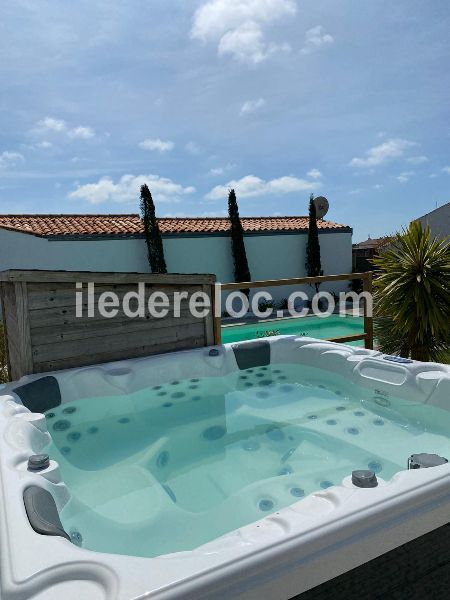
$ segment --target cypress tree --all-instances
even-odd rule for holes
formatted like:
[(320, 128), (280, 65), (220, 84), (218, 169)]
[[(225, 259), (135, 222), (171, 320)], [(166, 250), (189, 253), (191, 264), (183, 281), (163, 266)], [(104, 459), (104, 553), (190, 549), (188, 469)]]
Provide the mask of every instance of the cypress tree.
[(141, 218), (143, 222), (147, 247), (149, 264), (151, 268), (151, 273), (167, 273), (166, 263), (165, 262), (162, 238), (155, 212), (155, 208), (151, 193), (147, 185), (143, 184), (140, 190), (140, 204)]
[[(231, 189), (228, 197), (228, 209), (231, 226), (231, 236), (232, 252), (234, 264), (234, 270), (235, 282), (250, 281), (251, 279), (246, 253), (244, 241), (243, 229), (240, 218), (236, 195), (234, 189)], [(249, 289), (240, 290), (248, 296), (249, 296)]]
[[(306, 251), (306, 259), (305, 268), (309, 277), (314, 277), (323, 275), (323, 271), (321, 267), (320, 247), (319, 240), (316, 213), (316, 208), (314, 202), (314, 197), (311, 193), (309, 207), (309, 218), (308, 237)], [(318, 293), (320, 284), (316, 282), (315, 287), (316, 291)]]

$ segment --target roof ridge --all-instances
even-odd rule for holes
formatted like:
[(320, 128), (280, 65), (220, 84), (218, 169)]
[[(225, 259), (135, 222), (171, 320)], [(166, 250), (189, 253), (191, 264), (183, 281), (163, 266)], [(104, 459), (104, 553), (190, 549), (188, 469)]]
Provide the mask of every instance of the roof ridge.
[(24, 213), (20, 214), (10, 213), (1, 213), (0, 218), (22, 218), (35, 217), (42, 218), (65, 217), (139, 217), (139, 214), (135, 213)]
[[(168, 220), (200, 220), (216, 220), (220, 219), (225, 220), (229, 220), (229, 216), (219, 216), (215, 217), (211, 216), (206, 217), (204, 216), (188, 216), (184, 217), (158, 217), (159, 220), (163, 219)], [(308, 216), (302, 215), (290, 215), (268, 216), (250, 216), (240, 215), (240, 219), (259, 219), (257, 220), (266, 219), (290, 219), (309, 218)]]
[[(0, 218), (45, 218), (90, 217), (140, 217), (139, 213), (24, 213), (20, 214), (12, 213), (0, 213)], [(196, 220), (200, 219), (205, 220), (230, 219), (228, 216), (219, 215), (217, 216), (198, 216), (158, 217), (158, 219), (171, 219), (176, 220), (180, 219), (191, 220)], [(272, 216), (268, 215), (258, 216), (251, 216), (241, 215), (241, 218), (250, 219), (287, 219), (310, 218), (306, 215), (282, 215)]]
[[(139, 235), (143, 234), (143, 225), (139, 215), (134, 213), (130, 214), (67, 214), (56, 214), (0, 215), (0, 229), (6, 229), (45, 237), (66, 236), (90, 236), (107, 235), (116, 236)], [(162, 217), (158, 219), (162, 233), (166, 235), (199, 233), (210, 234), (228, 232), (231, 227), (229, 217), (225, 216), (211, 217), (192, 217)], [(250, 216), (241, 218), (245, 233), (306, 231), (308, 227), (308, 216)], [(349, 226), (331, 221), (318, 220), (318, 226), (321, 231), (351, 230)]]

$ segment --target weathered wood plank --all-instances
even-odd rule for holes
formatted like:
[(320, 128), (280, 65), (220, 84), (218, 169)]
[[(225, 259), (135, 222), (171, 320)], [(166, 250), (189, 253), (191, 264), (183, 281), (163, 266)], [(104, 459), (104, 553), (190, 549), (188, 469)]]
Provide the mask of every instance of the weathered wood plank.
[(29, 374), (33, 372), (33, 364), (29, 316), (28, 303), (27, 282), (16, 282), (14, 285), (16, 304), (17, 333), (18, 337), (17, 341), (21, 358), (21, 369), (23, 374)]
[[(27, 373), (98, 363), (174, 350), (203, 346), (213, 342), (212, 315), (201, 318), (193, 316), (189, 310), (190, 297), (196, 292), (204, 291), (210, 294), (215, 277), (210, 275), (162, 275), (121, 273), (117, 274), (58, 272), (10, 271), (0, 276), (2, 298), (5, 306), (4, 311), (12, 376), (16, 379)], [(87, 286), (83, 286), (83, 316), (77, 315), (77, 281), (95, 283), (94, 306), (94, 317), (88, 317)], [(153, 292), (164, 292), (169, 298), (168, 315), (158, 318), (148, 312), (148, 299)], [(115, 292), (119, 301), (117, 315), (107, 318), (98, 314), (98, 299), (105, 292)], [(130, 311), (137, 312), (138, 300), (134, 297), (139, 290), (138, 282), (145, 283), (144, 316), (131, 318), (124, 314), (122, 302), (126, 294), (132, 293)], [(175, 294), (187, 294), (187, 298), (178, 297), (179, 310), (175, 308)], [(159, 313), (164, 307), (158, 306)]]
[[(88, 303), (82, 304), (82, 317), (77, 316), (76, 306), (59, 306), (34, 310), (30, 311), (30, 322), (32, 328), (47, 326), (60, 326), (78, 322), (83, 319), (87, 319), (91, 322), (101, 321), (105, 321), (105, 317), (99, 314), (96, 302), (95, 305), (94, 317), (88, 317)], [(189, 299), (180, 301), (180, 315), (189, 310)], [(114, 320), (132, 320), (120, 310)], [(133, 311), (137, 309), (137, 301), (130, 301), (130, 309)], [(171, 303), (169, 314), (173, 314), (173, 305), (171, 296), (168, 297)], [(146, 309), (144, 318), (153, 318)]]
[(14, 351), (14, 344), (8, 343), (8, 340), (15, 340), (17, 335), (16, 328), (16, 320), (11, 320), (10, 316), (13, 312), (13, 308), (15, 305), (15, 299), (11, 297), (11, 291), (13, 291), (13, 285), (9, 283), (0, 282), (0, 288), (1, 304), (5, 346), (8, 374), (10, 381), (12, 376), (11, 359), (14, 360), (15, 356)]
[(2, 283), (3, 317), (10, 335), (11, 339), (10, 349), (13, 350), (17, 343), (17, 319), (15, 318), (16, 310), (16, 302), (14, 284), (8, 283)]
[(329, 338), (325, 341), (329, 341), (339, 343), (343, 343), (362, 340), (366, 340), (366, 333), (361, 333), (363, 334), (356, 334), (347, 336), (343, 336), (334, 338)]
[[(369, 316), (368, 306), (368, 302), (364, 297), (364, 329), (366, 334), (365, 345), (365, 349), (373, 349), (373, 318), (371, 313)], [(372, 277), (369, 277), (363, 280), (363, 291), (368, 294), (372, 295)]]
[(158, 345), (182, 340), (186, 338), (199, 337), (205, 346), (204, 325), (202, 321), (179, 326), (174, 319), (171, 326), (145, 331), (124, 332), (113, 335), (105, 335), (94, 338), (88, 338), (41, 345), (33, 347), (32, 353), (34, 363), (52, 360), (56, 358), (69, 358), (73, 356), (86, 356), (103, 352), (106, 360), (113, 360), (115, 352), (136, 348), (140, 346), (153, 346), (157, 349)]
[(204, 320), (204, 327), (206, 346), (214, 345), (215, 341), (214, 334), (214, 321), (213, 317), (214, 303), (212, 298), (213, 292), (213, 286), (209, 285), (202, 285), (202, 291), (208, 296), (210, 303), (208, 313)]
[(9, 270), (0, 272), (0, 281), (36, 283), (75, 282), (81, 282), (85, 283), (90, 282), (109, 284), (117, 284), (121, 283), (130, 284), (141, 282), (166, 285), (212, 284), (217, 278), (212, 274), (161, 274), (118, 272), (116, 273), (80, 271), (82, 272), (68, 271), (22, 270)]
[[(44, 314), (39, 311), (40, 315), (33, 312), (30, 313), (30, 321), (32, 330), (47, 327), (65, 327), (75, 325), (82, 321), (94, 326), (100, 323), (106, 322), (111, 323), (111, 321), (118, 322), (140, 321), (149, 320), (162, 320), (148, 315), (143, 318), (138, 317), (134, 318), (130, 318), (120, 313), (112, 319), (106, 319), (98, 314), (94, 317), (90, 318), (86, 317), (87, 311), (85, 310), (82, 318), (76, 316), (75, 308), (65, 307), (54, 311), (50, 311)], [(183, 307), (180, 311), (180, 317), (189, 314), (189, 307)]]
[[(58, 307), (74, 306), (77, 300), (77, 293), (82, 292), (82, 298), (84, 305), (87, 301), (88, 288), (86, 284), (81, 290), (76, 288), (74, 284), (68, 287), (67, 284), (53, 284), (49, 287), (48, 284), (29, 284), (28, 289), (28, 302), (30, 310), (39, 310)], [(117, 285), (99, 285), (95, 285), (93, 297), (96, 304), (102, 294), (112, 292), (117, 295), (121, 304), (126, 293), (138, 293), (138, 283), (134, 286), (121, 284)], [(164, 292), (172, 301), (176, 292), (183, 291), (187, 291), (190, 295), (195, 292), (203, 289), (201, 285), (196, 286), (190, 285), (184, 290), (174, 289), (174, 286), (168, 286), (149, 284), (145, 284), (144, 294), (146, 305), (150, 296), (154, 292)], [(182, 302), (187, 302), (187, 300), (182, 300)]]
[(2, 285), (3, 295), (3, 311), (6, 327), (8, 350), (8, 355), (10, 363), (10, 377), (14, 379), (33, 372), (33, 367), (31, 349), (30, 328), (28, 316), (27, 296), (26, 283), (19, 282), (14, 284), (6, 284)]
[(220, 285), (214, 285), (214, 283), (211, 287), (212, 307), (213, 329), (213, 333), (214, 345), (221, 345), (221, 315), (215, 312), (219, 313), (220, 309), (221, 299), (221, 292)]
[(123, 360), (182, 350), (188, 350), (204, 346), (204, 340), (196, 336), (195, 337), (174, 341), (156, 346), (152, 345), (148, 346), (144, 345), (131, 349), (115, 352), (114, 357), (107, 357), (104, 352), (87, 356), (84, 355), (71, 357), (64, 359), (57, 359), (35, 363), (34, 368), (36, 373), (40, 373), (82, 366), (94, 365), (101, 363)]
[(324, 283), (332, 281), (343, 281), (359, 279), (365, 280), (372, 276), (371, 273), (354, 273), (350, 274), (326, 275), (323, 276), (311, 277), (294, 278), (274, 280), (266, 280), (247, 282), (229, 283), (221, 284), (221, 288), (223, 291), (230, 290), (236, 290), (263, 287), (277, 287), (286, 285), (296, 285), (320, 283)]
[(176, 320), (168, 322), (166, 318), (139, 318), (131, 319), (127, 317), (108, 319), (99, 319), (94, 321), (91, 319), (79, 319), (69, 323), (60, 327), (48, 327), (50, 326), (36, 327), (31, 329), (31, 336), (33, 348), (44, 344), (57, 343), (82, 339), (86, 340), (91, 337), (108, 336), (117, 334), (124, 335), (133, 332), (141, 331), (144, 336), (146, 332), (173, 326), (180, 326), (195, 322), (201, 322), (203, 319), (195, 319), (190, 313), (188, 309), (185, 309)]

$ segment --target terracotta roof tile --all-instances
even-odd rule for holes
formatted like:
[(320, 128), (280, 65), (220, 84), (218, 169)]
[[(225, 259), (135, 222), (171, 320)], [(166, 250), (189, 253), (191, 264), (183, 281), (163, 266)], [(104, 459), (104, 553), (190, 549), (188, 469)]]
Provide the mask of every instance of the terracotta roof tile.
[[(0, 215), (0, 228), (7, 229), (29, 234), (46, 237), (61, 236), (127, 236), (143, 234), (142, 222), (138, 214), (129, 214), (111, 215), (107, 214), (95, 215), (71, 215), (67, 214), (55, 215), (43, 215)], [(230, 227), (228, 218), (220, 217), (196, 218), (159, 218), (160, 231), (165, 235), (176, 234), (219, 233), (229, 231)], [(242, 217), (241, 221), (245, 232), (303, 231), (308, 229), (308, 217), (302, 216), (286, 216), (282, 217)], [(349, 226), (338, 224), (330, 221), (318, 220), (318, 228), (324, 230), (350, 230)]]

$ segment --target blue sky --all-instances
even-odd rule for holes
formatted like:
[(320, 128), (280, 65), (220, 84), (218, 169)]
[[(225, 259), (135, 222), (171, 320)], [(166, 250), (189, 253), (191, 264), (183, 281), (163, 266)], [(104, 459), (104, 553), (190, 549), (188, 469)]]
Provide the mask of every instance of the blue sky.
[(326, 195), (330, 203), (329, 219), (353, 226), (355, 241), (388, 233), (450, 199), (450, 3), (446, 0), (369, 0), (152, 0), (103, 1), (18, 0), (2, 3), (0, 20), (0, 213), (60, 212), (137, 212), (139, 184), (148, 181), (160, 216), (225, 215), (228, 187), (235, 186), (242, 215), (306, 214), (309, 193)]

